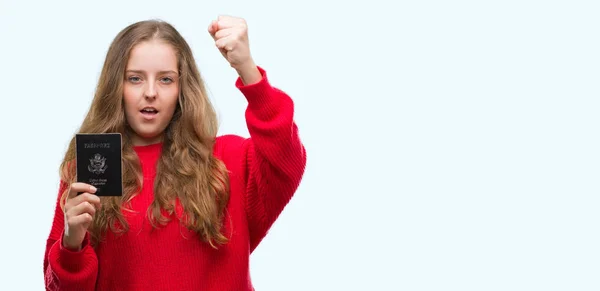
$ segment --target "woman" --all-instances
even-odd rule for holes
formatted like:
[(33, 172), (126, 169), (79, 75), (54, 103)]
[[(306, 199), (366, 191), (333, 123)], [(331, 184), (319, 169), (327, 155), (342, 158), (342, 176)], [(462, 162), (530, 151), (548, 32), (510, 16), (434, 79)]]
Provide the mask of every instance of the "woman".
[(121, 132), (123, 139), (123, 183), (124, 193), (122, 197), (98, 197), (91, 185), (75, 182), (73, 163), (75, 156), (75, 144), (72, 140), (61, 165), (61, 180), (52, 228), (48, 239), (44, 260), (45, 285), (48, 290), (253, 290), (249, 272), (249, 255), (258, 245), (299, 186), (305, 168), (306, 156), (293, 119), (293, 102), (287, 94), (271, 86), (264, 70), (256, 65), (250, 54), (245, 20), (233, 17), (220, 17), (209, 25), (208, 30), (222, 54), (239, 75), (235, 84), (248, 101), (246, 117), (250, 138), (228, 135), (216, 137), (217, 127), (216, 117), (188, 44), (170, 24), (158, 21), (145, 21), (133, 24), (120, 32), (110, 46), (91, 107), (79, 131), (83, 133)]

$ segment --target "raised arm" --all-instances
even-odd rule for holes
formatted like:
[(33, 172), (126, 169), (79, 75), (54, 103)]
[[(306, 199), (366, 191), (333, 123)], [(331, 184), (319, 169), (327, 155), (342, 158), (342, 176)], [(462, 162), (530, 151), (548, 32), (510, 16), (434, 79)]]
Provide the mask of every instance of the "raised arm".
[(208, 29), (221, 53), (229, 63), (238, 73), (239, 77), (236, 82), (237, 87), (247, 99), (246, 122), (251, 137), (247, 139), (233, 136), (225, 137), (237, 145), (235, 151), (242, 150), (242, 160), (241, 169), (246, 182), (244, 197), (250, 235), (251, 251), (257, 246), (297, 189), (304, 173), (306, 158), (305, 149), (300, 140), (294, 118), (294, 105), (291, 98), (284, 92), (270, 85), (265, 71), (256, 65), (250, 53), (246, 20), (229, 16), (221, 16), (216, 20), (211, 22)]
[(239, 78), (236, 85), (248, 100), (248, 106), (246, 112), (246, 121), (251, 138), (244, 140), (243, 146), (245, 155), (246, 177), (246, 209), (248, 218), (252, 250), (256, 247), (292, 197), (299, 185), (305, 169), (306, 161), (306, 154), (305, 149), (299, 137), (297, 127), (293, 119), (294, 109), (293, 101), (286, 93), (271, 86), (263, 69), (259, 69), (262, 77), (259, 82), (251, 85), (244, 85)]

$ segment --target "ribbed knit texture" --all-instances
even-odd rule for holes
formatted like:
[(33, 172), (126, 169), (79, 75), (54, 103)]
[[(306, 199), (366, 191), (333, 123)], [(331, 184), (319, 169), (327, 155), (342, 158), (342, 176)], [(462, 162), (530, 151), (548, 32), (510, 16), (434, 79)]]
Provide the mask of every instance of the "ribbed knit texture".
[[(301, 143), (293, 117), (294, 108), (291, 98), (283, 92), (271, 86), (263, 69), (258, 67), (264, 77), (259, 83), (244, 86), (239, 77), (234, 83), (248, 101), (246, 117), (250, 138), (228, 135), (218, 137), (213, 154), (223, 161), (230, 172), (230, 197), (224, 220), (224, 234), (231, 240), (216, 251), (179, 223), (177, 217), (181, 215), (181, 207), (177, 209), (171, 221), (164, 227), (153, 229), (149, 223), (146, 212), (153, 199), (153, 185), (156, 172), (156, 163), (161, 154), (162, 144), (134, 147), (142, 165), (144, 180), (143, 190), (132, 199), (133, 213), (123, 211), (130, 228), (126, 234), (118, 235), (109, 232), (101, 243), (95, 248), (90, 245), (89, 234), (85, 239), (81, 251), (75, 252), (61, 247), (64, 228), (64, 215), (57, 201), (54, 220), (47, 243), (44, 261), (44, 276), (47, 290), (208, 290), (253, 290), (249, 269), (249, 256), (263, 238), (289, 201), (298, 187), (304, 172), (306, 161), (305, 149)], [(61, 182), (59, 196), (67, 185)]]

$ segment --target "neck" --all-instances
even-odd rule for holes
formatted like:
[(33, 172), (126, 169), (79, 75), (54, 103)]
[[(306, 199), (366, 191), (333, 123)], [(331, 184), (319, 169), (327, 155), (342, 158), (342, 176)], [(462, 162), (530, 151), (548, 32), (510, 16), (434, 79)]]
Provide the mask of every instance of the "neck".
[(146, 146), (154, 144), (161, 143), (163, 140), (163, 136), (162, 134), (158, 136), (149, 138), (142, 137), (135, 134), (131, 135), (131, 139), (133, 146)]

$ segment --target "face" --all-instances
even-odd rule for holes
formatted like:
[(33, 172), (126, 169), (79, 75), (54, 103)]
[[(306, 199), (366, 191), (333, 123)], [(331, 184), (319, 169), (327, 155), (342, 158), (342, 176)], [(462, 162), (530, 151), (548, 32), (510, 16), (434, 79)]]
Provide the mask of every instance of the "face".
[(126, 119), (133, 131), (132, 141), (134, 145), (148, 145), (162, 141), (165, 129), (171, 120), (177, 105), (179, 93), (179, 80), (177, 58), (176, 52), (170, 45), (160, 41), (153, 40), (139, 43), (132, 50), (127, 64), (124, 83), (124, 102)]

